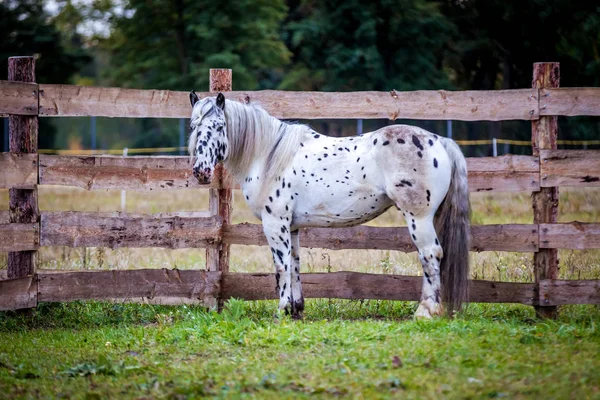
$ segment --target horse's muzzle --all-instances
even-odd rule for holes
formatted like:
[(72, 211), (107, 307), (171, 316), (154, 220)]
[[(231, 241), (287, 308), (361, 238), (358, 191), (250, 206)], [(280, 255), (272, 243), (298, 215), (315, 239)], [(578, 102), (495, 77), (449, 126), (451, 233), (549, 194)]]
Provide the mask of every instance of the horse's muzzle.
[(196, 178), (200, 184), (207, 184), (211, 182), (212, 178), (212, 170), (209, 168), (199, 169), (201, 168), (194, 167), (193, 170), (193, 174)]

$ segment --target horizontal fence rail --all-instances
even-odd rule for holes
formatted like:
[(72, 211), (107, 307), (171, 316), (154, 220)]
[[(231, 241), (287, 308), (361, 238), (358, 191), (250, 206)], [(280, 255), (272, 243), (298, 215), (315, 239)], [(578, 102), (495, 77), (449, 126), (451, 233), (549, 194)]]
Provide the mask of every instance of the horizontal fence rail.
[[(210, 185), (200, 185), (193, 176), (188, 157), (151, 157), (87, 156), (62, 156), (40, 155), (40, 184), (76, 186), (88, 189), (153, 190), (165, 189), (200, 188), (218, 188), (219, 177), (215, 176)], [(501, 156), (503, 157), (468, 158), (469, 184), (470, 191), (531, 191), (539, 189), (539, 167), (537, 158), (528, 156)], [(236, 185), (232, 187), (223, 186), (226, 189), (240, 188)]]
[[(201, 186), (193, 176), (188, 157), (182, 156), (79, 156), (39, 155), (39, 178), (38, 177), (38, 154), (24, 154), (0, 153), (0, 188), (15, 187), (20, 188), (33, 187), (39, 179), (39, 184), (71, 186), (89, 189), (105, 189), (150, 191), (154, 190), (211, 188), (220, 189), (238, 189), (239, 185), (219, 187), (219, 176), (215, 176), (211, 184)], [(521, 191), (537, 191), (540, 187), (563, 186), (600, 186), (600, 150), (541, 150), (540, 157), (509, 155), (495, 157), (467, 158), (467, 166), (469, 173), (469, 188), (471, 192), (488, 191), (510, 192)]]
[[(123, 247), (204, 248), (220, 243), (239, 245), (268, 245), (261, 225), (245, 223), (223, 226), (219, 216), (208, 216), (208, 212), (145, 214), (70, 212), (41, 212), (41, 224), (20, 224), (8, 223), (5, 212), (0, 212), (0, 251), (35, 250), (42, 246), (96, 247), (119, 248)], [(571, 222), (550, 224), (508, 224), (472, 226), (472, 251), (536, 252), (541, 248), (574, 249), (600, 249), (600, 223)], [(312, 248), (323, 248), (335, 250), (350, 249), (373, 249), (411, 252), (416, 250), (406, 227), (375, 227), (362, 225), (348, 228), (300, 228), (301, 246)]]
[(38, 84), (34, 83), (18, 82), (4, 81), (0, 81), (0, 115), (4, 116), (9, 114), (18, 115), (37, 116), (39, 112), (38, 103)]
[[(152, 269), (135, 270), (83, 271), (39, 271), (34, 275), (18, 279), (0, 280), (0, 310), (36, 307), (37, 302), (50, 302), (84, 300), (96, 300), (129, 301), (165, 304), (176, 304), (203, 303), (208, 299), (220, 296), (224, 299), (235, 298), (247, 300), (261, 300), (276, 299), (277, 295), (273, 289), (275, 274), (261, 273), (225, 273), (213, 271)], [(303, 273), (303, 289), (305, 298), (331, 298), (417, 301), (421, 295), (422, 277), (372, 274), (353, 272), (334, 272), (330, 273)], [(555, 280), (544, 280), (540, 282), (541, 290), (536, 294), (536, 284), (471, 280), (470, 285), (469, 302), (511, 303), (555, 305), (570, 304), (574, 302), (581, 304), (600, 304), (600, 280), (573, 281)]]
[[(452, 120), (474, 121), (479, 120), (532, 120), (551, 115), (575, 116), (582, 115), (600, 115), (600, 88), (569, 88), (535, 89), (522, 89), (487, 91), (459, 91), (365, 92), (303, 92), (281, 91), (234, 91), (225, 93), (227, 98), (244, 102), (258, 102), (273, 116), (283, 119), (351, 119), (362, 118)], [(52, 116), (72, 116), (186, 118), (190, 116), (189, 92), (162, 90), (146, 90), (42, 84), (0, 81), (0, 114)], [(201, 98), (215, 93), (197, 93)]]
[[(235, 91), (225, 93), (226, 98), (240, 101), (244, 103), (255, 102), (260, 104), (272, 115), (281, 119), (337, 119), (344, 118), (425, 119), (486, 120), (531, 120), (539, 117), (538, 91), (534, 88), (502, 91), (470, 91), (454, 92), (446, 91), (384, 92), (328, 92), (256, 91), (239, 92)], [(79, 116), (188, 118), (191, 112), (188, 92), (69, 86), (63, 85), (40, 85), (40, 116)], [(205, 92), (198, 94), (200, 98), (216, 94)]]
[(62, 212), (41, 212), (41, 245), (47, 246), (94, 247), (106, 247), (110, 248), (131, 247), (195, 248), (203, 248), (215, 244), (220, 240), (222, 226), (222, 219), (218, 216), (207, 216), (209, 213), (170, 213), (149, 215), (118, 213)]

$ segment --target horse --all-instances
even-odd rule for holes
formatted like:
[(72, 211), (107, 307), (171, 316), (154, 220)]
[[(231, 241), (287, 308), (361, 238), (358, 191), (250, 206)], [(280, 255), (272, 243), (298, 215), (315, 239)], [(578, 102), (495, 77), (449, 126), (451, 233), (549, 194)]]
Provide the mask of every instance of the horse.
[(405, 125), (391, 125), (359, 136), (338, 138), (325, 136), (302, 124), (290, 124), (271, 116), (259, 105), (227, 100), (222, 93), (200, 99), (193, 90), (189, 95), (192, 108), (190, 123), (189, 151), (194, 175), (201, 184), (210, 183), (216, 164), (221, 162), (239, 183), (246, 202), (256, 217), (260, 219), (273, 256), (279, 308), (297, 319), (303, 318), (304, 304), (300, 275), (300, 258), (299, 229), (306, 227), (348, 227), (370, 221), (394, 205), (403, 214), (423, 268), (423, 279), (421, 300), (414, 314), (416, 318), (426, 318), (458, 312), (467, 297), (469, 268), (470, 214), (466, 161), (458, 145), (453, 141), (417, 127)]

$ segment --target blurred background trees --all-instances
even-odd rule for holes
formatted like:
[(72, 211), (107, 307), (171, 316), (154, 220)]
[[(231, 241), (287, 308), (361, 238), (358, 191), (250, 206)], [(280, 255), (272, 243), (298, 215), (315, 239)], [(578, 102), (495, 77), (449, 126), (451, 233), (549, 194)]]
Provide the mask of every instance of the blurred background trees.
[[(495, 89), (531, 87), (532, 63), (543, 61), (561, 62), (561, 86), (598, 86), (600, 82), (600, 4), (581, 0), (523, 0), (517, 3), (497, 0), (382, 0), (375, 2), (363, 0), (241, 0), (237, 1), (185, 0), (71, 0), (51, 1), (33, 0), (11, 1), (0, 2), (0, 68), (6, 71), (7, 58), (12, 55), (36, 55), (38, 82), (183, 90), (206, 90), (209, 67), (233, 68), (234, 88), (240, 90), (272, 89), (340, 91), (366, 90)], [(179, 123), (173, 120), (111, 120), (98, 118), (98, 148), (177, 146)], [(89, 148), (89, 118), (63, 119), (44, 121), (48, 126), (40, 136), (41, 146), (47, 148)], [(502, 138), (529, 139), (531, 125), (517, 120), (501, 123), (481, 122), (472, 123), (454, 122), (454, 137), (462, 139)], [(596, 139), (600, 132), (598, 121), (593, 118), (571, 118), (560, 121), (560, 138), (565, 139)], [(352, 121), (313, 121), (314, 126), (331, 134), (353, 134), (356, 126)], [(445, 135), (446, 123), (438, 121), (395, 121), (415, 123)], [(365, 131), (393, 122), (387, 121), (365, 121)], [(510, 152), (517, 153), (529, 149), (511, 148)]]

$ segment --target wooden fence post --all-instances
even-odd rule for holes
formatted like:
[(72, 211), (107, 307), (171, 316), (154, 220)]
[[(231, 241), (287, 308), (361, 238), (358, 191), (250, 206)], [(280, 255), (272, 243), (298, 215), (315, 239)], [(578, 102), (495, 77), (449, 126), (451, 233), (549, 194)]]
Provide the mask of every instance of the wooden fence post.
[[(222, 217), (224, 228), (231, 223), (232, 192), (231, 185), (231, 175), (230, 177), (220, 163), (218, 168), (215, 172), (215, 178), (219, 180), (218, 185), (218, 189), (209, 189), (209, 208), (212, 215), (218, 215)], [(225, 273), (229, 271), (229, 255), (230, 245), (221, 242), (215, 247), (209, 247), (206, 252), (207, 268), (208, 271), (220, 271)], [(226, 92), (232, 90), (232, 69), (210, 69), (210, 76), (209, 91), (214, 93), (219, 92)], [(218, 298), (214, 306), (221, 310), (223, 303), (223, 298)]]
[[(9, 115), (9, 151), (13, 153), (37, 153), (38, 143), (38, 116), (27, 116)], [(32, 189), (9, 189), (9, 217), (11, 223), (39, 223), (39, 216), (37, 196), (37, 188)], [(8, 268), (7, 272), (8, 278), (19, 278), (35, 273), (37, 251), (8, 252)], [(35, 57), (9, 57), (8, 62), (8, 81), (35, 82)]]
[[(539, 295), (541, 293), (540, 282), (545, 279), (556, 279), (558, 274), (558, 256), (557, 249), (539, 249), (534, 255), (534, 270), (537, 294), (539, 305), (535, 307), (538, 316), (546, 318), (555, 318), (557, 314), (557, 306), (545, 306), (546, 299), (542, 299)], [(542, 187), (539, 191), (532, 194), (533, 211), (535, 224), (548, 223), (556, 223), (558, 214), (558, 187)], [(532, 120), (532, 140), (533, 156), (539, 156), (540, 149), (557, 149), (557, 116), (543, 116), (536, 120)], [(547, 95), (542, 89), (559, 87), (560, 81), (560, 70), (559, 63), (535, 63), (533, 67), (533, 76), (532, 87), (539, 89), (539, 109), (545, 108), (544, 101)]]

